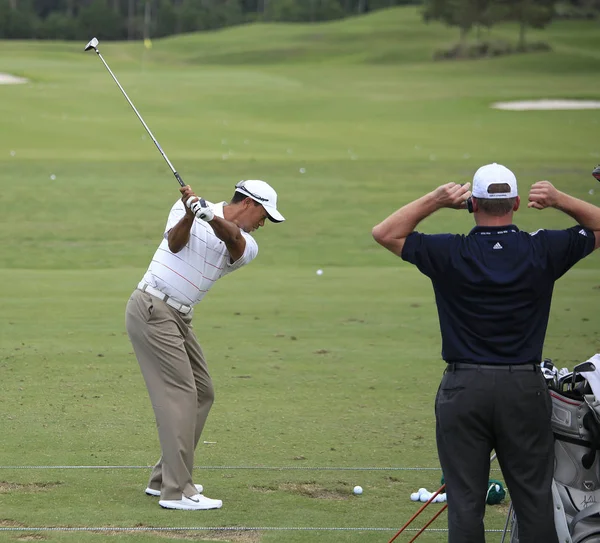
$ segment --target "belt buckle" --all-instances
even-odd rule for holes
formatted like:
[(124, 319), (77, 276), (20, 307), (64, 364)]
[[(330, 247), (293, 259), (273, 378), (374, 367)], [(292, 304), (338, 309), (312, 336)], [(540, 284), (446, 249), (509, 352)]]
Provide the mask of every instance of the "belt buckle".
[(169, 298), (170, 304), (175, 310), (185, 315), (186, 315), (191, 311), (191, 307), (181, 303), (173, 301)]

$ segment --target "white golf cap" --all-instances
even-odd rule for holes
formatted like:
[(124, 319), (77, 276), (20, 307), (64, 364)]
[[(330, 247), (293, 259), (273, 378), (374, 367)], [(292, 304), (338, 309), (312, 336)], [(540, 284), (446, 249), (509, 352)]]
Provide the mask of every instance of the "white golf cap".
[(263, 206), (270, 220), (276, 223), (283, 222), (285, 219), (277, 209), (277, 193), (269, 184), (261, 180), (243, 180), (236, 184), (235, 191), (245, 195), (251, 198)]
[[(492, 163), (481, 167), (477, 170), (473, 178), (472, 191), (472, 195), (477, 198), (487, 199), (512, 198), (518, 196), (517, 184), (517, 180), (513, 172), (504, 166), (496, 163)], [(488, 193), (489, 186), (494, 184), (506, 184), (510, 187), (510, 191), (497, 193)]]

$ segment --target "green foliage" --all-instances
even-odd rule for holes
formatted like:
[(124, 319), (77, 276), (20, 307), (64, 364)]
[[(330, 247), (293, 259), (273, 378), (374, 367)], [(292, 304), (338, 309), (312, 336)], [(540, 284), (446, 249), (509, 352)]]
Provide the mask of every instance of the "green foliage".
[(39, 19), (28, 3), (23, 2), (17, 10), (11, 8), (10, 0), (0, 0), (0, 39), (23, 38), (28, 39), (36, 37), (39, 24)]
[[(92, 33), (105, 40), (139, 39), (146, 36), (159, 37), (184, 32), (211, 30), (253, 21), (316, 22), (338, 19), (396, 5), (400, 3), (411, 3), (419, 0), (309, 0), (83, 0), (35, 0), (32, 10), (24, 8), (24, 3), (30, 0), (1, 0), (0, 13), (0, 37), (10, 38), (69, 39), (87, 39)], [(150, 20), (145, 20), (146, 6), (149, 6)]]
[(178, 13), (176, 8), (170, 0), (159, 0), (153, 28), (152, 36), (160, 37), (170, 35), (176, 33), (178, 30)]
[(490, 9), (492, 4), (492, 0), (425, 0), (423, 8), (423, 17), (426, 22), (434, 20), (438, 20), (450, 26), (455, 26), (460, 29), (461, 37), (461, 42), (463, 42), (469, 32), (476, 26), (489, 27), (493, 24), (493, 20), (490, 14)]
[(450, 48), (446, 48), (438, 50), (434, 53), (433, 58), (437, 60), (468, 59), (479, 59), (489, 57), (496, 57), (513, 54), (520, 52), (547, 52), (551, 51), (551, 47), (545, 42), (536, 42), (528, 43), (523, 49), (505, 40), (494, 40), (492, 41), (479, 41), (476, 43), (458, 44)]
[(105, 0), (95, 0), (80, 9), (78, 19), (78, 28), (81, 36), (95, 36), (99, 39), (117, 39), (122, 37), (124, 31), (123, 20), (108, 4)]
[(314, 20), (324, 20), (322, 21), (337, 19), (344, 17), (344, 11), (340, 3), (340, 0), (320, 0), (317, 4), (316, 10), (315, 11)]
[(181, 6), (178, 10), (178, 15), (179, 19), (178, 28), (183, 32), (190, 32), (198, 30), (210, 30), (220, 28), (228, 25), (239, 24), (243, 19), (241, 7), (239, 0), (226, 0), (212, 5), (194, 0), (183, 0)]
[(490, 28), (495, 24), (506, 21), (516, 21), (519, 25), (519, 36), (516, 50), (522, 52), (527, 50), (525, 36), (527, 27), (543, 28), (556, 16), (554, 7), (556, 0), (424, 0), (423, 17), (426, 22), (437, 20), (451, 26), (459, 27), (460, 33), (460, 43), (457, 49), (458, 56), (471, 57), (474, 50), (467, 51), (466, 38), (470, 31), (475, 27), (479, 28), (484, 27)]
[(600, 12), (600, 0), (592, 0), (590, 1), (576, 3), (567, 1), (557, 2), (555, 6), (555, 13), (557, 18), (570, 19), (596, 19)]
[(551, 22), (555, 15), (554, 6), (557, 0), (497, 0), (493, 6), (493, 15), (496, 20), (501, 21), (516, 21), (519, 25), (519, 33), (518, 50), (525, 50), (526, 44), (525, 40), (527, 27), (538, 28), (543, 28)]
[(61, 12), (53, 12), (48, 15), (48, 17), (40, 22), (38, 29), (38, 37), (42, 39), (61, 40), (72, 40), (78, 38), (81, 34), (78, 30), (77, 20)]
[(271, 21), (297, 22), (306, 21), (323, 21), (343, 18), (345, 14), (342, 6), (339, 0), (276, 0), (269, 3), (265, 12), (265, 19)]
[(304, 7), (296, 0), (277, 0), (279, 1), (269, 3), (264, 16), (265, 19), (271, 21), (294, 22), (298, 22), (304, 20)]

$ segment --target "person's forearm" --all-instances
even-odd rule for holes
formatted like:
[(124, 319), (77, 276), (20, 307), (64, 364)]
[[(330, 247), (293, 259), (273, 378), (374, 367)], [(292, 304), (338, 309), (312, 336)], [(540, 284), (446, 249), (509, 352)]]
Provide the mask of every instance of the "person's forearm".
[(577, 223), (591, 230), (600, 231), (600, 208), (594, 205), (564, 193), (560, 192), (555, 208), (567, 214), (576, 220)]
[(432, 214), (440, 208), (439, 203), (433, 192), (431, 192), (408, 204), (399, 209), (379, 224), (373, 228), (373, 237), (384, 246), (386, 240), (391, 240), (404, 239), (413, 231), (420, 222)]
[(168, 233), (168, 242), (169, 248), (172, 253), (177, 253), (185, 247), (189, 240), (191, 228), (194, 220), (194, 216), (190, 217), (187, 213)]
[(214, 233), (219, 239), (225, 243), (230, 255), (231, 262), (237, 261), (243, 254), (245, 249), (246, 243), (245, 239), (239, 226), (235, 223), (217, 216), (208, 222), (212, 228)]
[(217, 237), (227, 245), (232, 243), (235, 244), (242, 236), (240, 228), (234, 223), (217, 216), (215, 216), (209, 223)]

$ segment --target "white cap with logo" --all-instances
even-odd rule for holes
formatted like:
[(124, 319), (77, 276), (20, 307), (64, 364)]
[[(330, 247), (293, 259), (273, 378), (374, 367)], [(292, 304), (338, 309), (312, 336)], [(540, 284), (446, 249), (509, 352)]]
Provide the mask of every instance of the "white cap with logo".
[(235, 191), (245, 195), (256, 201), (263, 206), (270, 220), (276, 223), (283, 222), (285, 219), (277, 209), (277, 193), (269, 184), (261, 180), (243, 180), (235, 185)]
[[(504, 166), (496, 163), (492, 163), (481, 167), (477, 170), (473, 178), (472, 195), (477, 198), (486, 199), (512, 198), (518, 196), (517, 183), (517, 179), (513, 172)], [(506, 184), (510, 187), (510, 191), (497, 193), (488, 193), (488, 187), (493, 184)]]

